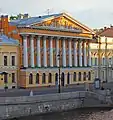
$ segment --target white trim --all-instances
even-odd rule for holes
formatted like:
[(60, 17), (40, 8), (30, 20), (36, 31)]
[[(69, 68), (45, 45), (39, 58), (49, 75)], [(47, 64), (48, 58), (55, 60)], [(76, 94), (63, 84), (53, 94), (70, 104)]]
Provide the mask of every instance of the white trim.
[[(33, 72), (42, 71), (46, 72), (44, 71), (48, 72), (48, 70), (52, 72), (55, 71), (59, 70), (57, 69), (59, 68), (39, 68), (31, 69), (33, 68), (28, 68), (26, 69), (20, 69), (20, 71)], [(84, 71), (88, 70), (92, 70), (92, 68), (90, 67), (86, 67), (88, 68), (84, 67), (79, 68), (81, 67), (75, 67), (73, 68), (61, 68), (61, 71), (65, 70), (63, 71), (67, 70), (65, 71), (69, 70), (68, 71), (74, 70), (72, 71), (81, 70), (86, 70)]]
[(26, 33), (18, 33), (21, 35), (34, 35), (45, 36), (52, 37), (50, 36), (56, 37), (60, 37), (73, 38), (87, 40), (85, 39), (89, 40), (92, 40), (92, 38), (85, 37), (73, 36), (67, 36), (55, 35), (45, 34), (33, 33), (28, 33), (24, 32)]

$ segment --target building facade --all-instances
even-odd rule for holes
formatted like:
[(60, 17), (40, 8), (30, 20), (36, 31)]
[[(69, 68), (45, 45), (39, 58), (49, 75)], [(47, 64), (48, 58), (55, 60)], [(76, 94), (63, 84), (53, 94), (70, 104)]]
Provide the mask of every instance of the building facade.
[(20, 57), (19, 64), (20, 69), (19, 72), (19, 79), (18, 86), (24, 88), (45, 86), (58, 85), (59, 78), (59, 74), (58, 70), (60, 69), (60, 82), (62, 86), (87, 82), (93, 82), (94, 75), (93, 72), (91, 64), (91, 45), (92, 41), (94, 41), (93, 37), (94, 35), (93, 31), (84, 25), (73, 18), (69, 15), (65, 13), (60, 13), (62, 14), (55, 14), (28, 18), (15, 20), (10, 21), (10, 25), (7, 27), (10, 32), (6, 32), (6, 34), (10, 33), (10, 35), (14, 38), (18, 38), (18, 39), (20, 43), (20, 49), (19, 53), (20, 53), (19, 59)]
[(10, 89), (11, 88), (17, 88), (19, 69), (19, 65), (18, 67), (19, 64), (18, 61), (19, 63), (18, 59), (19, 53), (18, 55), (19, 51), (19, 46), (18, 48), (19, 43), (18, 45), (19, 42), (13, 39), (9, 38), (6, 36), (1, 34), (0, 37), (0, 89), (4, 89), (6, 87)]
[(93, 68), (94, 72), (94, 77), (96, 78), (100, 78), (102, 81), (111, 82), (113, 81), (113, 28), (112, 26), (108, 28), (104, 28), (103, 31), (101, 28), (101, 32), (98, 33), (99, 37), (98, 42), (96, 43), (91, 43), (91, 64)]

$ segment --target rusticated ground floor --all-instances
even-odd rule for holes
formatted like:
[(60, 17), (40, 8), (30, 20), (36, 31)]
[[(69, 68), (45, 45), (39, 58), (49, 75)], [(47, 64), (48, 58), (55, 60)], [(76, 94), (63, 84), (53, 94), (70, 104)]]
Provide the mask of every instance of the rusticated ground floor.
[(31, 69), (33, 68), (21, 69), (20, 72), (20, 78), (18, 83), (19, 87), (26, 88), (34, 87), (49, 86), (57, 86), (59, 82), (59, 75), (60, 73), (60, 84), (63, 86), (73, 84), (83, 83), (86, 82), (90, 83), (93, 82), (94, 78), (94, 72), (93, 72), (91, 67), (79, 67), (77, 68), (60, 68), (60, 72), (59, 72), (59, 68), (39, 68)]

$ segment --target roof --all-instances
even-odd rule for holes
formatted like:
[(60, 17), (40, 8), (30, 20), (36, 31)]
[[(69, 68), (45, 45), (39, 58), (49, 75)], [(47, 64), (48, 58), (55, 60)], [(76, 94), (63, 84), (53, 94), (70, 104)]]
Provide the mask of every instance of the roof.
[(109, 27), (111, 28), (107, 28), (100, 32), (98, 35), (108, 37), (113, 37), (113, 27)]
[(9, 23), (12, 25), (18, 25), (16, 26), (21, 25), (30, 25), (35, 23), (39, 23), (45, 20), (46, 19), (48, 19), (52, 17), (56, 17), (62, 14), (53, 14), (51, 15), (47, 15), (35, 17), (26, 18), (24, 19), (13, 20)]
[(19, 43), (20, 42), (14, 39), (10, 38), (9, 38), (5, 35), (0, 35), (0, 45), (4, 44), (9, 45), (18, 45)]
[(59, 14), (54, 14), (41, 16), (35, 17), (26, 18), (17, 20), (14, 20), (10, 21), (11, 26), (12, 25), (16, 25), (18, 27), (27, 27), (27, 26), (35, 24), (40, 23), (49, 19), (53, 19), (62, 15), (63, 16), (68, 17), (66, 18), (70, 19), (77, 24), (82, 27), (94, 34), (93, 30), (92, 30), (78, 21), (76, 20), (72, 17), (66, 13), (57, 13)]

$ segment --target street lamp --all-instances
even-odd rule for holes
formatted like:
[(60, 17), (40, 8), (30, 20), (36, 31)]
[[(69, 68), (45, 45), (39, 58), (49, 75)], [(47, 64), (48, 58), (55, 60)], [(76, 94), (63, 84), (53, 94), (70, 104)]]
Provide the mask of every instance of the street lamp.
[(108, 43), (107, 42), (107, 38), (105, 36), (105, 62), (106, 74), (106, 84), (108, 80), (108, 58), (107, 51), (108, 53), (107, 47)]
[(58, 74), (59, 72), (58, 84), (58, 93), (62, 92), (61, 91), (60, 86), (60, 50), (58, 55), (57, 55), (59, 63), (58, 72), (59, 70)]

